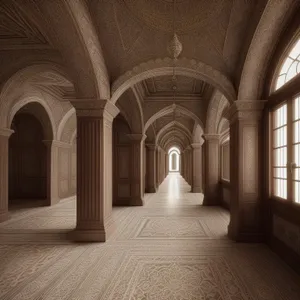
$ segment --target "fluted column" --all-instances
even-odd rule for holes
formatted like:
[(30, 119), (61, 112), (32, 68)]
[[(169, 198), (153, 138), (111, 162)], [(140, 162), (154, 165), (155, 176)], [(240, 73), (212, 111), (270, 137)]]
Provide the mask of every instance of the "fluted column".
[(195, 193), (202, 193), (202, 147), (204, 140), (203, 142), (203, 139), (201, 143), (195, 143), (190, 146), (192, 146), (193, 158), (193, 167), (192, 186), (192, 192)]
[(77, 220), (76, 229), (70, 234), (71, 238), (77, 241), (92, 242), (102, 242), (106, 240), (108, 234), (106, 226), (106, 222), (112, 211), (112, 122), (119, 110), (112, 104), (108, 101), (103, 100), (91, 101), (78, 101), (72, 102), (76, 109), (77, 119)]
[(263, 240), (261, 193), (261, 184), (263, 173), (261, 170), (262, 141), (261, 126), (261, 118), (264, 101), (237, 101), (231, 107), (228, 113), (228, 117), (230, 121), (230, 181), (231, 193), (230, 212), (231, 216), (228, 231), (231, 238), (237, 241), (248, 242), (257, 242)]
[(8, 165), (9, 161), (8, 157), (9, 139), (9, 138), (14, 131), (10, 129), (0, 129), (0, 222), (3, 222), (9, 219), (8, 206)]
[(147, 160), (146, 158), (147, 168), (146, 185), (146, 189), (147, 193), (155, 193), (156, 191), (156, 148), (155, 144), (148, 144), (146, 145), (147, 151)]
[(205, 167), (205, 187), (203, 205), (209, 206), (218, 205), (220, 204), (220, 196), (219, 175), (219, 169), (220, 161), (219, 152), (220, 144), (219, 146), (220, 140), (220, 136), (215, 134), (207, 135), (204, 135), (205, 139), (205, 158), (206, 162)]
[(135, 206), (143, 206), (143, 198), (144, 194), (143, 187), (144, 173), (143, 169), (144, 151), (143, 153), (144, 147), (144, 140), (146, 136), (141, 134), (128, 134), (129, 138), (131, 139), (132, 147), (132, 159), (131, 182), (131, 198), (130, 205)]

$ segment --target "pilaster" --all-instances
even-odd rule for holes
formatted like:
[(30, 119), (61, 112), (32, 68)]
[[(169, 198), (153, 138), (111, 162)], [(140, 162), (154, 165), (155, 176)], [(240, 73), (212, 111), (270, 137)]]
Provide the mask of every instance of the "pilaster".
[(192, 146), (193, 154), (193, 167), (192, 186), (192, 192), (195, 193), (202, 193), (202, 147), (204, 140), (203, 140), (199, 143), (195, 143), (190, 146)]
[(154, 144), (148, 144), (146, 145), (147, 151), (147, 172), (146, 191), (149, 193), (155, 193), (156, 191), (156, 145)]
[(263, 240), (262, 219), (261, 188), (261, 177), (263, 172), (260, 171), (261, 152), (261, 140), (262, 136), (261, 129), (261, 119), (264, 101), (237, 101), (231, 107), (228, 113), (228, 118), (230, 121), (230, 169), (231, 205), (230, 210), (231, 216), (228, 231), (231, 238), (237, 241), (248, 242), (257, 242)]
[(220, 205), (220, 198), (219, 175), (219, 162), (220, 158), (219, 156), (220, 140), (220, 136), (211, 134), (204, 135), (205, 141), (205, 158), (206, 162), (205, 167), (205, 187), (203, 205), (207, 206)]
[(130, 205), (135, 206), (143, 206), (143, 198), (144, 194), (143, 187), (144, 173), (143, 169), (144, 153), (144, 141), (146, 136), (142, 134), (128, 134), (129, 138), (131, 139), (132, 147), (132, 170), (131, 175), (132, 173), (131, 182), (131, 200)]
[(108, 234), (106, 226), (106, 221), (110, 216), (112, 209), (112, 121), (119, 111), (111, 102), (104, 100), (88, 100), (82, 101), (73, 101), (77, 116), (77, 223), (75, 231), (71, 233), (71, 238), (77, 241), (92, 242), (104, 242)]
[(9, 138), (14, 131), (10, 129), (6, 128), (2, 129), (0, 129), (0, 223), (5, 221), (9, 219), (8, 206), (8, 161), (9, 163), (8, 154), (9, 142)]

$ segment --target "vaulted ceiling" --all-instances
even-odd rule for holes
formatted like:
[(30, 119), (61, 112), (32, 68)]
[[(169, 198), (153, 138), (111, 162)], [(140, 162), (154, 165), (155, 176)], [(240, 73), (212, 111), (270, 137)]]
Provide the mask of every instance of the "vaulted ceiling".
[[(14, 72), (31, 64), (48, 61), (62, 65), (70, 76), (45, 71), (31, 76), (27, 81), (32, 86), (42, 87), (66, 100), (76, 97), (108, 99), (114, 97), (114, 86), (123, 78), (136, 77), (117, 97), (116, 104), (134, 131), (142, 131), (145, 125), (154, 115), (158, 116), (146, 130), (151, 140), (164, 128), (172, 123), (174, 134), (167, 132), (174, 140), (181, 134), (178, 128), (182, 126), (192, 135), (197, 125), (204, 129), (209, 112), (218, 109), (212, 105), (217, 91), (221, 92), (220, 99), (229, 98), (223, 102), (228, 106), (230, 101), (236, 100), (242, 72), (249, 48), (266, 7), (270, 7), (270, 0), (174, 0), (98, 0), (29, 0), (0, 1), (0, 84), (9, 78)], [(182, 45), (182, 50), (178, 61), (173, 66), (168, 49), (175, 30)], [(176, 109), (160, 116), (159, 112), (174, 104), (191, 112), (195, 118)], [(224, 120), (221, 125), (213, 124), (210, 128), (228, 128)], [(204, 76), (197, 76), (197, 66), (203, 67)], [(159, 71), (155, 74), (152, 69), (142, 68), (153, 64)], [(229, 89), (228, 95), (219, 87), (223, 84)], [(139, 73), (140, 68), (146, 72), (142, 78)], [(166, 62), (166, 66), (159, 68), (161, 61)], [(217, 75), (212, 81), (207, 74)], [(176, 80), (171, 76), (174, 71)], [(288, 18), (288, 8), (285, 13)]]

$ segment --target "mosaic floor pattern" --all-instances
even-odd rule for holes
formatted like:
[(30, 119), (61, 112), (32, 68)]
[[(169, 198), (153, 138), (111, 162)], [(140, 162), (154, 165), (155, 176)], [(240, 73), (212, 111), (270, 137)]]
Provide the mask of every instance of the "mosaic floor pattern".
[(52, 207), (40, 207), (21, 210), (13, 213), (12, 219), (0, 225), (0, 300), (17, 299), (43, 299), (50, 300), (66, 299), (89, 300), (93, 299), (130, 300), (187, 300), (191, 299), (214, 300), (300, 300), (300, 278), (263, 244), (237, 244), (227, 239), (226, 233), (229, 217), (228, 212), (218, 207), (201, 207), (202, 195), (189, 193), (189, 187), (179, 175), (172, 174), (163, 182), (158, 193), (145, 196), (145, 207), (115, 208), (109, 223), (113, 232), (108, 241), (102, 244), (75, 244), (68, 241), (65, 236), (75, 225), (75, 199), (67, 199)]

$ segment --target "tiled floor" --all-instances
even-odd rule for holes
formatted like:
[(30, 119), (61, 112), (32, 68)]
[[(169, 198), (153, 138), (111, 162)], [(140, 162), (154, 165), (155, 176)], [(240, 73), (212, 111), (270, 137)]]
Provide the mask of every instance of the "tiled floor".
[(201, 195), (188, 193), (189, 186), (177, 175), (172, 174), (165, 181), (156, 195), (146, 195), (146, 203), (145, 207), (116, 208), (110, 221), (110, 229), (114, 231), (108, 242), (101, 244), (73, 244), (67, 241), (66, 235), (75, 225), (75, 199), (68, 199), (53, 207), (28, 209), (14, 213), (13, 218), (9, 221), (0, 225), (0, 299), (71, 299), (86, 300), (90, 299), (181, 300), (190, 299), (233, 300), (258, 300), (262, 299), (279, 300), (300, 300), (300, 278), (294, 273), (275, 255), (265, 245), (255, 245), (237, 244), (227, 239), (226, 230), (229, 219), (228, 213), (221, 208), (201, 206)]

